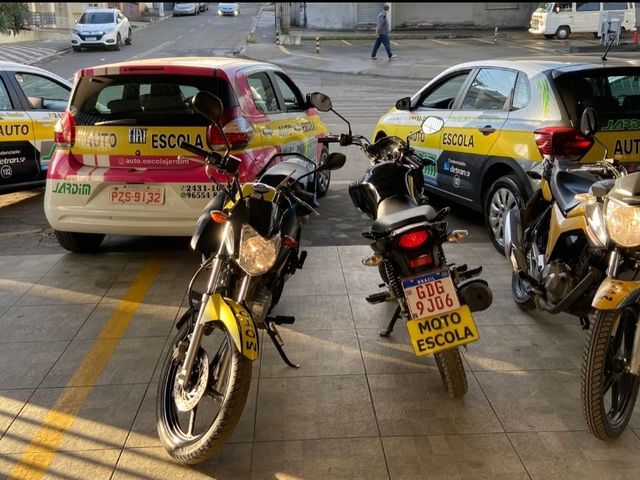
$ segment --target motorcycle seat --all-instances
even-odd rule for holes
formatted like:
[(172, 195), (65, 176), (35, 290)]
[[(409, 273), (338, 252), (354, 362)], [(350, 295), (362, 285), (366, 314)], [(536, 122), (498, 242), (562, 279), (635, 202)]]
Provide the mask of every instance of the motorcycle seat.
[[(436, 217), (437, 213), (430, 205), (417, 206), (412, 200), (413, 205), (409, 206), (408, 202), (402, 200), (397, 198), (392, 199), (386, 199), (381, 202), (381, 207), (383, 203), (388, 202), (383, 208), (378, 208), (380, 214), (382, 209), (385, 214), (374, 221), (371, 227), (371, 232), (380, 236), (388, 234), (394, 230), (411, 224), (431, 221)], [(398, 209), (402, 204), (405, 208)]]
[(579, 202), (574, 198), (576, 194), (589, 192), (590, 188), (598, 179), (596, 176), (588, 172), (571, 172), (566, 169), (579, 167), (574, 162), (568, 161), (559, 161), (552, 173), (550, 184), (551, 191), (558, 206), (563, 213), (566, 213), (578, 205)]

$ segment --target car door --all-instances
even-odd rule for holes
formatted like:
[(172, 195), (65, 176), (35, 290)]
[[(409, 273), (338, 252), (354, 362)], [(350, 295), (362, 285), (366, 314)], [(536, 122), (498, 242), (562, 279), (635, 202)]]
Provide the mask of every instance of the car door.
[(42, 170), (46, 170), (55, 148), (54, 135), (54, 128), (57, 121), (62, 115), (66, 108), (68, 103), (71, 87), (63, 83), (58, 79), (43, 73), (18, 70), (7, 73), (23, 103), (26, 103), (25, 111), (33, 123), (34, 144), (38, 161)]
[(517, 71), (503, 68), (483, 67), (476, 70), (472, 75), (472, 80), (467, 83), (466, 91), (456, 103), (442, 131), (440, 145), (441, 153), (438, 163), (438, 188), (461, 200), (472, 201), (474, 195), (481, 186), (481, 173), (484, 169), (484, 164), (500, 134), (502, 128), (507, 119), (510, 102), (517, 78)]
[(599, 32), (599, 23), (601, 6), (601, 2), (576, 2), (576, 8), (574, 18), (574, 23), (571, 27), (572, 32), (578, 33), (579, 32)]
[(125, 16), (118, 10), (116, 12), (116, 23), (123, 42), (128, 38), (128, 22)]
[(37, 180), (40, 173), (34, 142), (34, 128), (32, 120), (22, 110), (22, 105), (12, 85), (6, 72), (0, 70), (0, 191), (14, 184), (31, 182)]

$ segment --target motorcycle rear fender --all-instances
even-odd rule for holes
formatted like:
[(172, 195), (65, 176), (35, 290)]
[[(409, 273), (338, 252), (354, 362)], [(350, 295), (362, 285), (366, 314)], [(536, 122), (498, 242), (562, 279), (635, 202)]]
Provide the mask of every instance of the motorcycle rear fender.
[(228, 298), (223, 298), (220, 294), (216, 293), (211, 296), (206, 306), (204, 314), (203, 322), (220, 322), (224, 325), (231, 336), (238, 350), (246, 357), (251, 360), (257, 360), (259, 351), (257, 332), (255, 323), (250, 313), (241, 305)]
[(518, 209), (511, 209), (507, 214), (504, 221), (504, 243), (505, 255), (512, 263), (512, 267), (516, 270), (526, 271), (527, 267), (524, 253), (522, 224), (520, 210)]
[(614, 310), (636, 304), (640, 304), (640, 281), (626, 281), (614, 279), (608, 277), (602, 282), (597, 291), (592, 302), (592, 307), (599, 310)]

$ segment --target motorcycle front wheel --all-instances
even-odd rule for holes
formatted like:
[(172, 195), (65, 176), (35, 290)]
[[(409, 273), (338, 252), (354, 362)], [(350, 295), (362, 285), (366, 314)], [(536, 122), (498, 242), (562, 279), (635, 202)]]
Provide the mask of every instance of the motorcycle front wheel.
[(613, 439), (621, 435), (626, 427), (633, 412), (640, 383), (640, 377), (629, 373), (626, 369), (628, 361), (631, 357), (638, 316), (638, 310), (629, 307), (621, 310), (611, 311), (597, 311), (592, 318), (583, 356), (581, 376), (581, 393), (584, 415), (590, 431), (601, 440)]
[(191, 378), (187, 389), (177, 384), (177, 377), (183, 362), (193, 328), (192, 321), (186, 321), (179, 330), (170, 347), (164, 362), (158, 386), (156, 406), (158, 435), (163, 445), (171, 457), (184, 464), (198, 463), (215, 454), (223, 445), (235, 428), (242, 414), (249, 391), (251, 380), (252, 362), (238, 351), (229, 333), (222, 324), (211, 324), (206, 331), (195, 360)]
[(456, 398), (460, 398), (464, 396), (468, 389), (468, 385), (463, 363), (458, 347), (454, 347), (443, 351), (437, 352), (434, 355), (442, 380), (450, 396)]

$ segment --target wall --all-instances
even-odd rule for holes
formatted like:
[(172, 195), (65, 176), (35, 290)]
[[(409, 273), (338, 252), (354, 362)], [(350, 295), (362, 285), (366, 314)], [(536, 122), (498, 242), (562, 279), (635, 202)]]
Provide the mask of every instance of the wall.
[(410, 27), (422, 24), (436, 26), (449, 24), (473, 27), (528, 27), (531, 14), (538, 3), (524, 2), (484, 2), (470, 3), (466, 2), (458, 3), (415, 3), (393, 2), (392, 7), (394, 18), (394, 28)]
[(58, 29), (39, 29), (35, 30), (26, 30), (22, 31), (17, 35), (10, 35), (0, 34), (0, 44), (29, 41), (40, 40), (69, 40), (69, 32)]
[(323, 3), (307, 2), (306, 6), (307, 14), (307, 27), (317, 29), (344, 30), (350, 30), (354, 28), (355, 14), (355, 3)]

